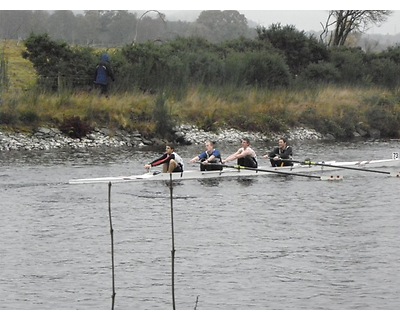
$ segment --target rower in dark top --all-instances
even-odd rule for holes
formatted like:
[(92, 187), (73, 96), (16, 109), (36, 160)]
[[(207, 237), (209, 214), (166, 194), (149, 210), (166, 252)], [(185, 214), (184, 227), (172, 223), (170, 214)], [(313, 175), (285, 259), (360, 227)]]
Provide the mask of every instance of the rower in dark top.
[(263, 157), (270, 160), (270, 162), (273, 167), (292, 166), (293, 164), (290, 160), (292, 156), (292, 147), (288, 146), (287, 144), (287, 140), (284, 138), (280, 138), (278, 141), (278, 146), (273, 149), (272, 151), (265, 155)]
[(213, 141), (207, 140), (205, 144), (206, 148), (206, 150), (199, 155), (190, 160), (190, 163), (201, 162), (200, 166), (200, 170), (203, 171), (210, 171), (221, 170), (224, 168), (220, 165), (222, 164), (221, 154), (219, 150), (215, 149), (215, 142)]
[(184, 167), (182, 158), (173, 150), (175, 150), (174, 146), (170, 145), (166, 145), (166, 152), (160, 157), (145, 165), (145, 169), (149, 170), (152, 167), (157, 166), (162, 164), (163, 166), (163, 173), (182, 172)]

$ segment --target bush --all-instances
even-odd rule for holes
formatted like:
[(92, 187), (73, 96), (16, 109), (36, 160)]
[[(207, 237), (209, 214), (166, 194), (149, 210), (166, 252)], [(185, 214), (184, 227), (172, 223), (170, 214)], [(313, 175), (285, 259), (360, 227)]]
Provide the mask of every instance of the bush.
[(166, 97), (163, 95), (159, 95), (156, 101), (153, 116), (154, 120), (156, 124), (156, 135), (162, 138), (167, 138), (169, 141), (173, 135), (173, 131), (174, 123), (171, 115), (166, 104)]
[(59, 130), (65, 134), (72, 138), (79, 138), (79, 139), (84, 137), (94, 129), (86, 122), (81, 120), (80, 117), (76, 116), (74, 117), (65, 118), (61, 124), (59, 126)]
[(273, 53), (252, 52), (245, 55), (243, 65), (243, 77), (248, 85), (273, 88), (283, 86), (288, 86), (290, 82), (290, 74), (289, 69), (284, 60), (280, 55)]
[(33, 124), (31, 125), (36, 125), (40, 118), (36, 111), (32, 110), (23, 110), (25, 111), (21, 111), (20, 114), (19, 118), (22, 123), (28, 125)]
[(4, 109), (6, 110), (0, 110), (0, 124), (7, 125), (15, 125), (18, 121), (18, 116), (15, 111), (8, 109)]
[[(381, 87), (394, 88), (398, 87), (400, 84), (399, 73), (400, 75), (400, 65), (393, 61), (387, 58), (378, 58), (372, 60), (369, 65), (368, 72), (371, 82)], [(384, 72), (381, 70), (385, 70)]]
[(372, 106), (366, 111), (365, 115), (370, 127), (376, 129), (380, 130), (381, 136), (385, 137), (394, 138), (398, 138), (400, 133), (400, 115), (399, 110), (396, 110), (394, 106), (389, 104), (384, 105), (376, 105)]
[(270, 28), (261, 27), (257, 27), (258, 39), (264, 41), (271, 43), (273, 47), (280, 50), (285, 57), (291, 73), (294, 75), (299, 75), (306, 66), (311, 63), (316, 63), (319, 61), (326, 61), (328, 57), (328, 51), (325, 46), (312, 36), (307, 36), (304, 31), (297, 31), (294, 26), (290, 25), (283, 26), (280, 24), (272, 24)]
[(330, 61), (339, 72), (340, 76), (337, 80), (342, 84), (352, 84), (356, 83), (360, 84), (365, 78), (366, 70), (367, 72), (366, 55), (358, 48), (354, 48), (340, 47), (338, 48), (332, 48), (331, 50)]
[(26, 50), (23, 54), (23, 57), (31, 61), (40, 76), (39, 81), (42, 89), (51, 91), (55, 91), (64, 88), (86, 88), (91, 84), (96, 63), (92, 50), (88, 48), (72, 48), (65, 42), (51, 40), (47, 34), (38, 35), (32, 34), (25, 42)]
[(340, 73), (339, 72), (332, 63), (326, 63), (315, 63), (308, 65), (299, 78), (298, 81), (306, 82), (319, 83), (333, 83), (337, 82), (340, 77)]

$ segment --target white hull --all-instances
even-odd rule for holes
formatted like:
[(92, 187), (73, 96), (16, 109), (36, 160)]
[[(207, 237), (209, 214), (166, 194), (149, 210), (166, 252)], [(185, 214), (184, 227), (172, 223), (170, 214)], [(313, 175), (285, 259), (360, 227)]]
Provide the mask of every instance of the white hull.
[[(346, 168), (329, 167), (329, 165), (352, 168), (366, 169), (392, 167), (400, 167), (400, 159), (385, 159), (383, 160), (360, 161), (346, 162), (341, 162), (331, 161), (320, 163), (325, 165), (307, 165), (295, 164), (291, 167), (280, 167), (276, 168), (270, 167), (259, 167), (258, 170), (267, 170), (265, 171), (259, 171), (256, 169), (249, 170), (243, 169), (225, 168), (221, 171), (210, 171), (188, 170), (181, 173), (172, 173), (172, 180), (176, 181), (181, 180), (205, 179), (227, 177), (247, 177), (264, 175), (279, 174), (311, 174), (316, 173), (320, 175), (328, 171), (346, 170)], [(140, 175), (112, 177), (107, 177), (80, 179), (73, 179), (68, 182), (71, 184), (82, 184), (105, 183), (133, 182), (144, 181), (169, 181), (171, 177), (169, 173), (163, 173), (150, 172)]]

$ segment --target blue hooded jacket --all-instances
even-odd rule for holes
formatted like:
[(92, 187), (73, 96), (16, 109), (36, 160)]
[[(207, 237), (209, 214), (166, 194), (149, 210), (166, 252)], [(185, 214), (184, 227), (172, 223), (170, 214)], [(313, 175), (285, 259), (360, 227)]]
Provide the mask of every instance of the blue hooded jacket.
[(114, 82), (114, 76), (110, 63), (110, 59), (108, 55), (109, 54), (103, 54), (100, 63), (96, 66), (95, 79), (94, 81), (96, 84), (107, 85), (110, 77)]

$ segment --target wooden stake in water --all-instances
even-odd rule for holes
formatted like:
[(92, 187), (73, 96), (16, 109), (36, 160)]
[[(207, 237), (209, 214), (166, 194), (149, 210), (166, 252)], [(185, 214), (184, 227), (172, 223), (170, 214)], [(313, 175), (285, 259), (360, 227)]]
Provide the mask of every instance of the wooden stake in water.
[(111, 250), (112, 270), (112, 301), (111, 310), (114, 310), (115, 298), (116, 294), (115, 289), (115, 281), (114, 262), (114, 242), (112, 221), (111, 210), (111, 188), (112, 184), (113, 183), (109, 182), (108, 187), (108, 197), (109, 217), (110, 226), (111, 244)]
[(170, 181), (169, 185), (170, 191), (170, 197), (171, 217), (171, 221), (172, 241), (171, 260), (171, 265), (172, 271), (171, 269), (172, 277), (172, 296), (173, 310), (176, 310), (175, 305), (175, 301), (174, 282), (174, 262), (175, 254), (174, 235), (174, 230), (173, 211), (173, 192), (172, 177), (172, 173), (170, 173)]

